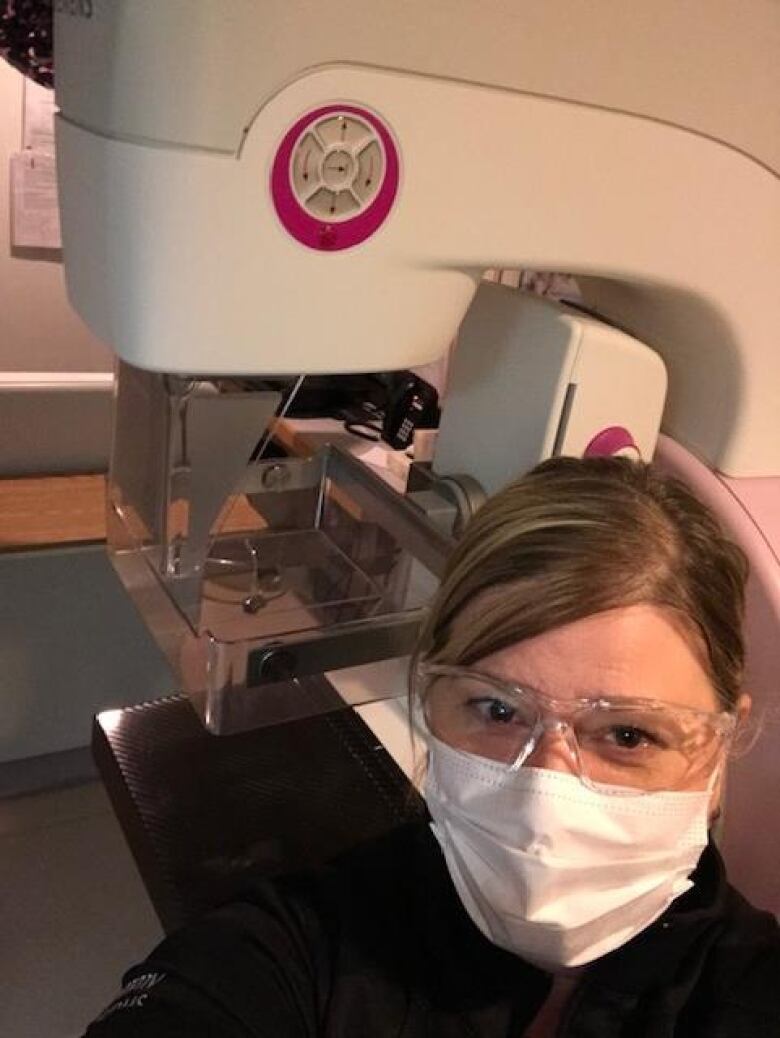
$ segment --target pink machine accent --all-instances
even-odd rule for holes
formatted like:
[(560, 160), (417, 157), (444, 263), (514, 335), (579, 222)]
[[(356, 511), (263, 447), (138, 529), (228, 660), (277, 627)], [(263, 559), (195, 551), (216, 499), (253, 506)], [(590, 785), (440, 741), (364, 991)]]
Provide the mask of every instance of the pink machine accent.
[[(387, 127), (377, 116), (363, 107), (333, 104), (312, 110), (296, 122), (284, 137), (273, 162), (270, 187), (275, 208), (280, 220), (286, 229), (296, 240), (312, 249), (324, 251), (337, 251), (355, 246), (372, 236), (384, 222), (390, 212), (398, 190), (400, 173), (398, 150)], [(305, 132), (319, 120), (330, 114), (349, 114), (357, 116), (373, 127), (382, 143), (386, 165), (384, 179), (376, 197), (364, 211), (350, 219), (332, 223), (315, 218), (303, 208), (292, 190), (290, 169), (294, 148)]]
[(776, 738), (780, 717), (777, 701), (780, 667), (780, 477), (735, 479), (715, 473), (672, 439), (660, 435), (654, 462), (660, 469), (683, 480), (718, 515), (725, 528), (746, 553), (751, 566), (746, 605), (747, 665), (745, 689), (753, 698), (753, 717), (760, 731), (752, 752), (735, 760), (730, 767), (725, 804), (725, 823), (721, 842), (732, 882), (760, 906), (780, 904), (780, 839), (777, 827), (777, 798), (780, 787), (780, 757), (777, 752)]
[(629, 431), (622, 426), (609, 426), (595, 435), (588, 444), (584, 452), (584, 457), (613, 456), (622, 450), (633, 449), (636, 453), (636, 457), (639, 458), (639, 451), (633, 437)]

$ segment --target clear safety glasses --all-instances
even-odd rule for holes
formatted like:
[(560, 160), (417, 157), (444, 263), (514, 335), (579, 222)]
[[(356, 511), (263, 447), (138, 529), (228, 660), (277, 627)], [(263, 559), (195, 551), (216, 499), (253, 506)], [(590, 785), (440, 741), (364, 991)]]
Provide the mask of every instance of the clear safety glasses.
[(480, 672), (458, 667), (421, 663), (413, 679), (428, 729), (436, 738), (454, 748), (506, 765), (512, 771), (523, 766), (543, 737), (560, 739), (585, 786), (601, 790), (640, 794), (656, 791), (703, 787), (735, 730), (736, 718), (728, 712), (711, 713), (655, 700), (636, 698), (580, 698), (560, 700), (501, 681)]

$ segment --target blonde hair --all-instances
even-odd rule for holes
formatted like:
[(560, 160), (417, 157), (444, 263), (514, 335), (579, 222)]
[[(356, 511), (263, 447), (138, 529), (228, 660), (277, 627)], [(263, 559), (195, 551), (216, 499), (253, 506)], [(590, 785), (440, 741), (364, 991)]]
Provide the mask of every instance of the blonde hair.
[(629, 605), (648, 604), (674, 611), (699, 648), (714, 689), (723, 707), (733, 711), (740, 692), (744, 670), (743, 615), (747, 563), (743, 552), (726, 536), (711, 512), (678, 480), (657, 474), (650, 466), (621, 458), (561, 458), (547, 460), (491, 498), (474, 516), (455, 549), (419, 641), (414, 659), (469, 666), (509, 645), (597, 613)]

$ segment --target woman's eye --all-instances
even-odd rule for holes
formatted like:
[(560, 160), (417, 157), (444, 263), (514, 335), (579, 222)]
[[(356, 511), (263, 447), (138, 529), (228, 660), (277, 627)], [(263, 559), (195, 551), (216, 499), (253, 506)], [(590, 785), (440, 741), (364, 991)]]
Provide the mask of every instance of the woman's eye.
[(651, 734), (642, 729), (630, 726), (620, 725), (622, 726), (614, 726), (609, 732), (609, 737), (614, 744), (622, 749), (632, 750), (643, 746), (656, 745), (656, 741)]
[(515, 708), (500, 699), (490, 698), (471, 699), (470, 706), (477, 711), (484, 720), (493, 723), (503, 724), (511, 723), (516, 714)]

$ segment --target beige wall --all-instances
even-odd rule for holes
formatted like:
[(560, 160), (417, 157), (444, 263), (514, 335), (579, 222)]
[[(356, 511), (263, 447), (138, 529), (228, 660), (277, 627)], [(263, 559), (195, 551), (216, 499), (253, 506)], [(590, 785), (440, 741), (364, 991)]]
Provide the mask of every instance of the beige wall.
[(0, 59), (0, 371), (93, 371), (110, 370), (113, 360), (104, 345), (94, 337), (71, 309), (66, 299), (61, 261), (58, 253), (12, 254), (10, 234), (9, 189), (9, 157), (21, 147), (23, 77)]

